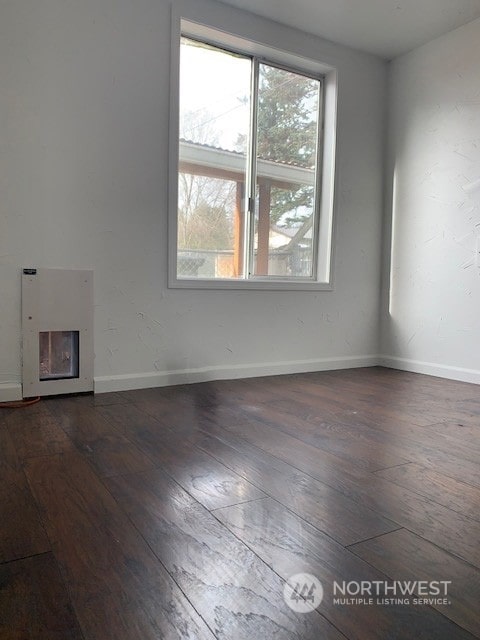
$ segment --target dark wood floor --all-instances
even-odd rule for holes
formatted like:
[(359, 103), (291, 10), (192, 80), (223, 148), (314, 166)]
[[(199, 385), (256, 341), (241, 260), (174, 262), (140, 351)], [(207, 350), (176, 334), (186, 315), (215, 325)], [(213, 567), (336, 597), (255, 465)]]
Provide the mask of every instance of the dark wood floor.
[[(84, 640), (217, 639), (227, 640), (422, 639), (430, 640), (480, 638), (480, 387), (378, 368), (209, 383), (93, 396), (47, 399), (26, 409), (0, 410), (0, 639)], [(449, 580), (448, 605), (334, 605), (332, 583), (346, 581)], [(289, 577), (300, 572), (312, 573), (321, 581), (326, 595), (316, 612), (296, 613), (285, 604), (282, 587)]]

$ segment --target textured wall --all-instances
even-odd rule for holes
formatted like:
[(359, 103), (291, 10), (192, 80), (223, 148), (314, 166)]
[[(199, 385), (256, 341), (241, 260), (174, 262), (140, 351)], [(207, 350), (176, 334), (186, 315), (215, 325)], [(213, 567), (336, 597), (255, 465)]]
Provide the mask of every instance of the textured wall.
[[(478, 62), (480, 58), (480, 21), (475, 21), (393, 62), (390, 79), (390, 159), (391, 197), (393, 206), (391, 227), (393, 242), (391, 257), (391, 288), (387, 277), (384, 282), (383, 317), (383, 352), (397, 358), (411, 360), (410, 368), (418, 368), (419, 363), (430, 363), (436, 366), (424, 370), (480, 382), (480, 264), (476, 256), (480, 233), (480, 78)], [(387, 250), (385, 265), (387, 271), (390, 257)]]
[[(88, 0), (81, 2), (58, 0), (9, 0), (2, 2), (0, 26), (0, 226), (0, 383), (18, 383), (20, 379), (20, 269), (24, 266), (95, 269), (95, 377), (125, 376), (116, 386), (128, 386), (136, 375), (146, 375), (146, 384), (153, 382), (150, 374), (204, 367), (228, 367), (283, 363), (377, 353), (382, 193), (382, 146), (386, 65), (379, 60), (278, 26), (245, 13), (241, 18), (257, 35), (277, 33), (283, 45), (337, 64), (339, 71), (337, 225), (333, 292), (184, 291), (167, 289), (167, 197), (169, 105), (170, 3), (165, 0)], [(224, 8), (234, 25), (239, 16), (234, 8)]]

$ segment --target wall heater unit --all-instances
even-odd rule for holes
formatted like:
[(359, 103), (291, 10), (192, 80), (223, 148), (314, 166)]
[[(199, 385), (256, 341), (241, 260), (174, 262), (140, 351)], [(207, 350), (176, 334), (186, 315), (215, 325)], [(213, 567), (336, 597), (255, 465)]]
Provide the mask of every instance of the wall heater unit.
[(24, 269), (22, 277), (22, 314), (23, 360), (22, 375), (23, 397), (29, 397), (93, 391), (93, 271), (49, 269)]

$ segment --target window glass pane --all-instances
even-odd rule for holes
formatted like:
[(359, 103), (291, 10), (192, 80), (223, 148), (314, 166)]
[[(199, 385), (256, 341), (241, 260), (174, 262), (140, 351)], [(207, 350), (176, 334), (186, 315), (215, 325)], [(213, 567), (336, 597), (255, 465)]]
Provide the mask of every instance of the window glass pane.
[(255, 275), (297, 277), (311, 277), (313, 273), (313, 223), (315, 212), (315, 184), (318, 130), (320, 84), (318, 80), (268, 65), (259, 64), (259, 77), (257, 128), (257, 198), (254, 231), (253, 269)]
[(40, 381), (56, 379), (75, 378), (79, 377), (79, 331), (55, 331), (51, 332), (39, 332), (39, 377)]
[(179, 278), (244, 278), (245, 190), (247, 167), (247, 148), (249, 140), (251, 68), (251, 59), (182, 37), (180, 63), (180, 130), (179, 153), (177, 274)]

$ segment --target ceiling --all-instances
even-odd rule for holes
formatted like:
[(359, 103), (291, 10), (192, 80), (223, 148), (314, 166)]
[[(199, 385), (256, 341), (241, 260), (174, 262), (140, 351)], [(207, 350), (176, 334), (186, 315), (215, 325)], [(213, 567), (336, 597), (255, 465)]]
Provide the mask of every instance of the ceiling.
[(480, 0), (224, 0), (224, 3), (249, 11), (345, 45), (390, 59), (407, 52), (449, 31), (480, 17)]

